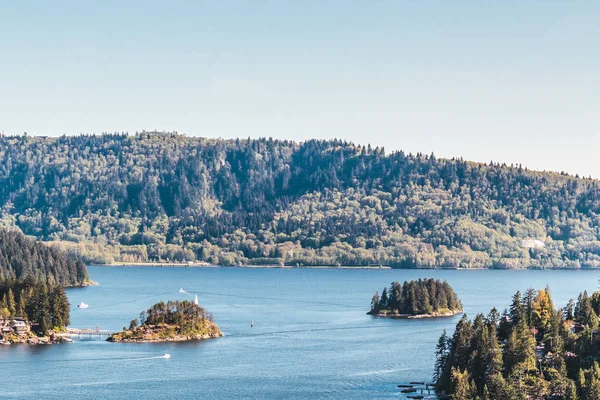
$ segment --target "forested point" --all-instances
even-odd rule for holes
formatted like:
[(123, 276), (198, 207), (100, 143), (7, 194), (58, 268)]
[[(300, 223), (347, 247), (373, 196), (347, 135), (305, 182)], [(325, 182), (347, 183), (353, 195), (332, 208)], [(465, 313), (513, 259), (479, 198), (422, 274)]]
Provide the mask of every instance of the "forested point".
[(428, 279), (418, 279), (420, 280), (405, 281), (402, 285), (398, 282), (392, 282), (389, 288), (384, 287), (381, 294), (376, 292), (371, 301), (371, 309), (367, 314), (381, 316), (441, 316), (454, 315), (462, 311), (462, 305), (454, 291), (446, 281), (442, 282), (440, 280)]
[(131, 321), (128, 328), (124, 327), (122, 332), (115, 333), (109, 337), (108, 341), (118, 342), (123, 341), (154, 341), (203, 339), (214, 338), (224, 336), (214, 322), (212, 314), (207, 311), (202, 307), (193, 302), (187, 301), (177, 301), (159, 302), (140, 314), (139, 318)]
[(86, 284), (89, 280), (86, 267), (76, 255), (68, 255), (59, 249), (48, 246), (33, 239), (25, 237), (22, 233), (12, 229), (0, 229), (0, 281), (12, 281), (32, 278), (28, 282), (46, 283), (49, 287), (60, 286), (80, 286)]
[[(70, 322), (70, 305), (63, 287), (86, 285), (89, 281), (85, 265), (76, 256), (70, 255), (32, 239), (13, 229), (0, 229), (0, 328), (3, 328), (0, 336), (4, 340), (19, 342), (30, 337), (29, 329), (40, 335), (45, 336), (51, 331), (62, 331)], [(8, 333), (3, 330), (11, 327), (16, 320), (22, 321), (25, 325), (21, 336), (9, 329)]]
[[(0, 322), (10, 322), (16, 319), (24, 320), (33, 331), (45, 337), (49, 330), (62, 331), (70, 324), (70, 305), (63, 287), (56, 285), (48, 285), (44, 282), (37, 282), (29, 276), (23, 280), (11, 281), (5, 280), (0, 282)], [(0, 323), (0, 328), (4, 325)]]
[(522, 295), (518, 291), (513, 297), (511, 307), (501, 315), (494, 307), (487, 316), (479, 313), (472, 322), (465, 316), (459, 321), (451, 338), (444, 331), (438, 342), (434, 378), (437, 382), (436, 389), (442, 398), (451, 398), (456, 400), (553, 399), (572, 400), (576, 399), (587, 400), (600, 399), (600, 337), (598, 329), (600, 310), (600, 291), (588, 296), (587, 292), (580, 294), (577, 301), (570, 300), (564, 308), (555, 309), (548, 288), (537, 291), (529, 289)]
[(88, 263), (136, 262), (183, 262), (204, 261), (217, 265), (267, 264), (272, 265), (385, 266), (411, 268), (593, 268), (600, 266), (600, 182), (557, 173), (531, 171), (518, 165), (472, 163), (459, 159), (440, 159), (431, 154), (386, 153), (382, 147), (361, 146), (341, 140), (310, 140), (302, 143), (269, 139), (226, 140), (188, 137), (174, 133), (142, 132), (134, 135), (120, 134), (86, 135), (56, 138), (19, 136), (0, 137), (0, 225), (9, 226), (83, 256)]

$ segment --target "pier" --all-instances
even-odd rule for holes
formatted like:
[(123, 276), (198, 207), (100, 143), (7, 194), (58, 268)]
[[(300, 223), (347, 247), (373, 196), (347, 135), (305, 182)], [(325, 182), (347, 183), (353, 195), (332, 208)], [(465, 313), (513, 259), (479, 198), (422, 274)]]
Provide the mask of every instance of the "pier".
[[(435, 384), (415, 381), (412, 381), (407, 384), (400, 384), (396, 386), (401, 389), (400, 393), (409, 394), (406, 398), (415, 399), (423, 399), (425, 394), (430, 395), (435, 393)], [(420, 385), (422, 387), (416, 387)]]
[(105, 336), (110, 336), (113, 332), (109, 330), (100, 330), (97, 326), (95, 329), (87, 328), (82, 329), (76, 328), (67, 328), (65, 333), (58, 334), (64, 336), (96, 336), (100, 337)]

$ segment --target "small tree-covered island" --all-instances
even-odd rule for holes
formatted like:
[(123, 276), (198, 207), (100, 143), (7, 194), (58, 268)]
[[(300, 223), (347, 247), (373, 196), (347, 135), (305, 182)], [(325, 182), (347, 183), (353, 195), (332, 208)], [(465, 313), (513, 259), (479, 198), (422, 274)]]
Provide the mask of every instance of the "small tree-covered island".
[(513, 296), (510, 308), (501, 315), (494, 307), (487, 316), (479, 313), (471, 322), (465, 315), (459, 321), (453, 334), (449, 336), (444, 331), (438, 342), (434, 376), (437, 391), (441, 399), (466, 400), (476, 399), (483, 400), (527, 399), (562, 400), (600, 400), (600, 336), (599, 331), (600, 291), (590, 296), (585, 292), (580, 294), (577, 301), (570, 300), (563, 309), (555, 309), (548, 288), (537, 291), (529, 288), (524, 295), (518, 292)]
[(402, 285), (398, 282), (392, 282), (389, 288), (384, 288), (381, 295), (376, 291), (371, 301), (371, 308), (368, 315), (403, 318), (420, 318), (452, 316), (462, 312), (462, 305), (454, 291), (446, 281), (442, 282), (440, 280), (428, 279), (420, 279), (416, 281), (405, 281)]
[(159, 302), (140, 314), (139, 320), (135, 319), (131, 321), (128, 329), (124, 327), (122, 332), (112, 334), (107, 340), (113, 342), (149, 342), (180, 341), (201, 340), (215, 338), (224, 336), (213, 320), (213, 316), (202, 307), (193, 302), (185, 301), (168, 301), (167, 303)]

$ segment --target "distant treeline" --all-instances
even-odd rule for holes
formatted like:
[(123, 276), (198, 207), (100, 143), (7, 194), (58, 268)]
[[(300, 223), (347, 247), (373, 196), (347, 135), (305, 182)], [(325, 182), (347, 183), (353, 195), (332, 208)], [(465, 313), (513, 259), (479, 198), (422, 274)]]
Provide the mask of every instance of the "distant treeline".
[(368, 314), (377, 315), (397, 314), (404, 315), (418, 315), (443, 314), (457, 312), (462, 310), (462, 305), (453, 290), (446, 281), (442, 282), (440, 280), (428, 279), (419, 280), (405, 281), (402, 285), (398, 282), (392, 282), (389, 288), (384, 288), (380, 296), (377, 291), (371, 301), (371, 308)]
[(88, 262), (109, 263), (115, 261), (203, 261), (224, 265), (254, 264), (390, 266), (408, 268), (516, 268), (539, 267), (591, 268), (600, 266), (600, 182), (556, 173), (530, 171), (518, 165), (483, 164), (399, 151), (386, 154), (383, 148), (357, 145), (341, 140), (311, 140), (301, 143), (268, 139), (226, 140), (188, 137), (174, 133), (142, 133), (133, 135), (111, 134), (53, 138), (18, 136), (0, 138), (0, 225), (10, 226), (83, 256)]
[(19, 280), (28, 277), (32, 278), (34, 282), (45, 283), (50, 287), (59, 286), (78, 286), (84, 284), (88, 279), (87, 269), (81, 260), (74, 256), (67, 256), (64, 251), (46, 245), (24, 236), (21, 232), (0, 228), (0, 280)]
[(598, 332), (600, 309), (600, 291), (588, 296), (587, 292), (580, 294), (576, 303), (572, 299), (563, 309), (555, 309), (549, 289), (536, 291), (530, 288), (522, 296), (519, 291), (513, 296), (510, 308), (501, 315), (494, 307), (487, 316), (479, 314), (471, 321), (465, 316), (459, 321), (452, 336), (448, 337), (444, 331), (437, 344), (437, 359), (434, 378), (437, 382), (437, 390), (441, 397), (457, 400), (503, 400), (507, 399), (586, 400), (600, 400), (600, 336)]
[(18, 317), (23, 318), (34, 325), (31, 328), (41, 334), (45, 334), (48, 330), (53, 329), (62, 330), (66, 326), (70, 324), (70, 304), (63, 288), (57, 285), (48, 285), (44, 282), (36, 282), (30, 275), (26, 278), (18, 281), (0, 281), (0, 318), (11, 321), (14, 318)]

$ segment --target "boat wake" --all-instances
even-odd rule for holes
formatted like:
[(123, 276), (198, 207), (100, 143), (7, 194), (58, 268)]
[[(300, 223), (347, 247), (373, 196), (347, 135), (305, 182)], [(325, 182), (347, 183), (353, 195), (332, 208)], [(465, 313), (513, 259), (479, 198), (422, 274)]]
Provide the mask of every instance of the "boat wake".
[(165, 353), (165, 354), (159, 356), (143, 357), (123, 358), (119, 360), (124, 361), (141, 361), (145, 360), (162, 359), (167, 359), (171, 358), (171, 355), (169, 353)]
[[(86, 362), (92, 361), (99, 362), (129, 361), (139, 361), (159, 359), (170, 359), (171, 355), (169, 353), (165, 353), (158, 356), (136, 357), (103, 357), (97, 358), (63, 359), (51, 359), (43, 361), (46, 363), (63, 363)], [(2, 361), (0, 364), (15, 364), (26, 363), (29, 361)]]

